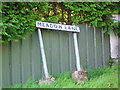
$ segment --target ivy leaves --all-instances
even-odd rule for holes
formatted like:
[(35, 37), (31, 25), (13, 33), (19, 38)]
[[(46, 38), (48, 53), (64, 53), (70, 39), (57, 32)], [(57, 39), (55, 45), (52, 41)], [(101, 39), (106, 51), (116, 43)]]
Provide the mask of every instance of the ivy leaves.
[[(73, 14), (72, 20), (74, 24), (88, 23), (89, 21), (89, 26), (102, 27), (104, 27), (104, 32), (108, 34), (110, 34), (111, 30), (114, 30), (116, 34), (116, 35), (120, 36), (120, 31), (119, 22), (117, 23), (112, 23), (114, 22), (113, 18), (112, 20), (110, 19), (112, 16), (112, 14), (118, 14), (120, 9), (119, 3), (120, 3), (120, 2), (113, 3), (114, 2), (85, 2), (87, 3), (83, 2), (85, 3), (81, 2), (74, 2), (70, 3), (66, 2), (64, 3), (67, 8), (73, 11), (72, 16)], [(107, 26), (107, 30), (106, 28)]]
[[(3, 2), (2, 5), (2, 32), (0, 32), (2, 35), (2, 42), (11, 41), (11, 40), (14, 41), (18, 40), (20, 38), (24, 38), (29, 34), (31, 34), (35, 29), (36, 31), (35, 24), (36, 20), (39, 20), (43, 17), (38, 14), (42, 12), (42, 14), (46, 13), (46, 8), (47, 8), (49, 7), (44, 7), (48, 4), (46, 3), (30, 3), (26, 2), (28, 3), (21, 2), (17, 3), (19, 2)], [(39, 10), (36, 9), (39, 8)]]
[(24, 38), (31, 33), (36, 30), (36, 29), (35, 25), (36, 21), (42, 21), (58, 23), (65, 24), (74, 24), (89, 23), (90, 26), (103, 27), (109, 27), (103, 31), (109, 34), (110, 32), (113, 28), (116, 34), (116, 35), (120, 36), (120, 28), (119, 23), (113, 23), (113, 21), (115, 21), (110, 19), (113, 13), (114, 14), (119, 13), (120, 7), (118, 4), (120, 3), (118, 2), (115, 3), (111, 2), (3, 2), (2, 5), (2, 32), (0, 32), (1, 35), (2, 33), (2, 42), (11, 41), (15, 41), (21, 38)]

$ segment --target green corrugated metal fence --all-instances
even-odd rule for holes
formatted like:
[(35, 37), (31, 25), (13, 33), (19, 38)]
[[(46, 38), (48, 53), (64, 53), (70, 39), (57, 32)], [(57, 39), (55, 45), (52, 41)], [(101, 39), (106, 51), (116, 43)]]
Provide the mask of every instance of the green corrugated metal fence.
[[(34, 80), (39, 79), (43, 76), (44, 76), (42, 63), (40, 50), (39, 48), (39, 44), (37, 31), (35, 32), (24, 40), (20, 40), (19, 42), (11, 42), (2, 44), (2, 75), (3, 87), (19, 84), (21, 84), (28, 80)], [(72, 72), (76, 70), (75, 60), (75, 56), (73, 38), (73, 33), (69, 32), (58, 31), (52, 30), (42, 30), (42, 32), (44, 43), (45, 50), (47, 61), (48, 66), (49, 74), (56, 74), (66, 72)], [(82, 64), (83, 69), (87, 70), (91, 70), (95, 68), (99, 68), (105, 66), (103, 65), (107, 65), (109, 58), (109, 51), (110, 47), (109, 42), (109, 36), (107, 35), (102, 34), (102, 28), (90, 28), (86, 25), (88, 24), (82, 24), (80, 25), (79, 26), (81, 31), (78, 35), (78, 40), (80, 56), (80, 61)]]

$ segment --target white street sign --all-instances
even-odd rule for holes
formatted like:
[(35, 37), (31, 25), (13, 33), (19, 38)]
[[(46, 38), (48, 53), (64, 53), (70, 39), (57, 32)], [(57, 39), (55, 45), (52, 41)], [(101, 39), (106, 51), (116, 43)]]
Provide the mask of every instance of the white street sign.
[(78, 26), (72, 25), (66, 25), (53, 23), (46, 22), (36, 21), (36, 27), (39, 28), (44, 28), (58, 30), (63, 31), (67, 31), (76, 32), (80, 32), (80, 30)]

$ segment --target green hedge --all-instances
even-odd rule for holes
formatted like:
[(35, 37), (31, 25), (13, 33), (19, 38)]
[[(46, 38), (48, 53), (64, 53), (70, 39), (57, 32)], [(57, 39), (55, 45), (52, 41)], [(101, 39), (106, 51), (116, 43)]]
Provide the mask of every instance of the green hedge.
[(19, 40), (20, 38), (24, 38), (28, 35), (33, 33), (32, 32), (36, 30), (36, 26), (35, 25), (36, 21), (44, 21), (57, 23), (66, 24), (75, 24), (75, 25), (83, 23), (90, 23), (90, 26), (102, 27), (106, 27), (106, 26), (108, 27), (104, 29), (104, 32), (110, 34), (110, 31), (113, 29), (118, 36), (120, 36), (120, 27), (118, 23), (113, 23), (113, 21), (115, 21), (110, 19), (112, 15), (112, 14), (116, 14), (120, 13), (120, 9), (119, 2), (3, 2), (2, 5), (2, 24), (1, 22), (2, 28), (2, 32), (0, 32), (0, 33), (2, 36), (2, 38), (0, 42), (15, 41)]

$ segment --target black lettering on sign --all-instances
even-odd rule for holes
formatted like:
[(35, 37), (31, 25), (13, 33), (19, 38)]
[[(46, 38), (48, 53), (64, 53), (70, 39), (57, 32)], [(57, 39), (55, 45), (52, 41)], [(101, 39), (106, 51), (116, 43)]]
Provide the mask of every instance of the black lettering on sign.
[(50, 24), (50, 28), (53, 28), (53, 26), (54, 25)]
[(62, 26), (60, 25), (57, 27), (60, 29), (62, 29)]
[(46, 27), (49, 27), (49, 25), (50, 24), (46, 23)]
[(71, 30), (71, 27), (69, 25), (68, 28), (69, 29)]
[(65, 25), (64, 27), (66, 29), (67, 29)]
[(57, 28), (57, 25), (55, 23), (53, 27), (56, 28)]
[(42, 23), (41, 26), (45, 27), (44, 23)]
[(41, 26), (41, 23), (39, 22), (36, 24), (39, 26)]
[(36, 27), (43, 28), (53, 29), (66, 31), (79, 32), (80, 32), (79, 29), (80, 28), (74, 25), (65, 25), (53, 23), (45, 22), (38, 22), (37, 20), (36, 25)]
[(77, 30), (77, 27), (72, 27), (71, 26), (72, 30)]

